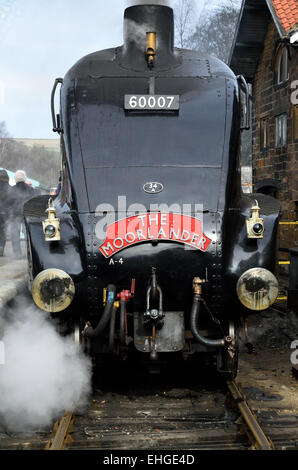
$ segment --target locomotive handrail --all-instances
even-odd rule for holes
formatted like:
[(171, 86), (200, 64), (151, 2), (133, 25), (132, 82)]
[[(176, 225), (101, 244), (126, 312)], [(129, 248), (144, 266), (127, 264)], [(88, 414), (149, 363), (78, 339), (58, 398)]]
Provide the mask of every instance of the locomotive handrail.
[(243, 75), (239, 75), (236, 77), (239, 84), (239, 87), (244, 91), (245, 95), (245, 106), (244, 121), (244, 125), (240, 127), (244, 130), (249, 130), (250, 128), (250, 101), (249, 103), (250, 98), (250, 94), (249, 90), (248, 85)]
[(53, 89), (51, 95), (51, 111), (52, 115), (53, 131), (54, 132), (62, 133), (63, 131), (62, 127), (61, 126), (60, 114), (55, 115), (55, 96), (57, 87), (59, 84), (63, 85), (63, 79), (58, 77), (55, 81)]

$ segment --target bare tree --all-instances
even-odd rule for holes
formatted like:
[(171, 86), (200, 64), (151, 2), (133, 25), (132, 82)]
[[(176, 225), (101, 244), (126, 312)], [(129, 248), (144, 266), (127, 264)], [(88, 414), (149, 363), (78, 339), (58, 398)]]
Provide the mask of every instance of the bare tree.
[(194, 0), (177, 0), (174, 7), (175, 15), (175, 26), (176, 38), (178, 38), (177, 44), (181, 48), (187, 47), (187, 42), (189, 37), (193, 34), (193, 23), (195, 11), (195, 5)]
[(206, 13), (202, 15), (196, 27), (194, 32), (190, 37), (188, 41), (188, 47), (194, 49), (213, 55), (227, 63), (239, 15), (240, 4), (238, 0), (230, 0), (210, 11), (206, 11)]

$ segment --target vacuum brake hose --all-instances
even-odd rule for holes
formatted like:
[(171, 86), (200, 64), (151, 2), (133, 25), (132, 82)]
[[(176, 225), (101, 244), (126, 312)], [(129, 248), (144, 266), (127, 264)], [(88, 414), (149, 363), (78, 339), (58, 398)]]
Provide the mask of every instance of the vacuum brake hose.
[(221, 347), (225, 346), (225, 340), (223, 339), (214, 340), (205, 338), (206, 337), (201, 336), (199, 332), (197, 327), (201, 304), (201, 300), (200, 296), (194, 294), (194, 298), (191, 313), (190, 319), (191, 329), (193, 335), (198, 342), (205, 346), (210, 347)]
[(100, 320), (97, 326), (94, 329), (92, 326), (88, 326), (84, 331), (84, 335), (89, 338), (92, 338), (100, 336), (104, 331), (110, 321), (114, 305), (114, 303), (116, 295), (116, 287), (111, 284), (107, 286), (107, 302), (104, 311)]

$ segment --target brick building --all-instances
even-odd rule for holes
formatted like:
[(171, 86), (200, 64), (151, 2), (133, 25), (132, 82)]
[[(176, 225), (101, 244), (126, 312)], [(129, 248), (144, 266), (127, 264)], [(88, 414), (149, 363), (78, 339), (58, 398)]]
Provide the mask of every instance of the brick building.
[[(252, 86), (253, 105), (252, 134), (253, 182), (255, 192), (261, 192), (275, 196), (281, 201), (282, 209), (281, 221), (288, 222), (294, 222), (298, 220), (298, 0), (244, 0), (230, 57), (230, 66), (237, 75), (243, 75)], [(280, 225), (280, 248), (298, 247), (298, 225), (292, 224)]]

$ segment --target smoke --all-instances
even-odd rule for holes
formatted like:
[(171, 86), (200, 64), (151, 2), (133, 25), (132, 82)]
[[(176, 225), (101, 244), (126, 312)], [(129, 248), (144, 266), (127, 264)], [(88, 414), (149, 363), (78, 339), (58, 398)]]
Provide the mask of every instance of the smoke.
[(139, 5), (161, 5), (171, 7), (173, 7), (173, 0), (149, 0), (148, 1), (144, 0), (126, 0), (126, 7), (129, 7)]
[(87, 404), (91, 388), (91, 366), (90, 361), (80, 350), (79, 346), (75, 345), (71, 337), (63, 337), (58, 334), (53, 323), (46, 314), (30, 306), (22, 311), (20, 307), (9, 321), (0, 321), (1, 340), (5, 347), (5, 356), (4, 365), (0, 365), (0, 423), (11, 431), (35, 430), (49, 426), (66, 411), (73, 411)]
[(127, 23), (129, 31), (129, 37), (130, 41), (134, 41), (134, 42), (138, 48), (143, 50), (145, 46), (146, 37), (145, 32), (151, 30), (151, 26), (149, 24), (143, 23), (140, 25), (135, 22), (135, 21), (131, 20), (127, 20)]

